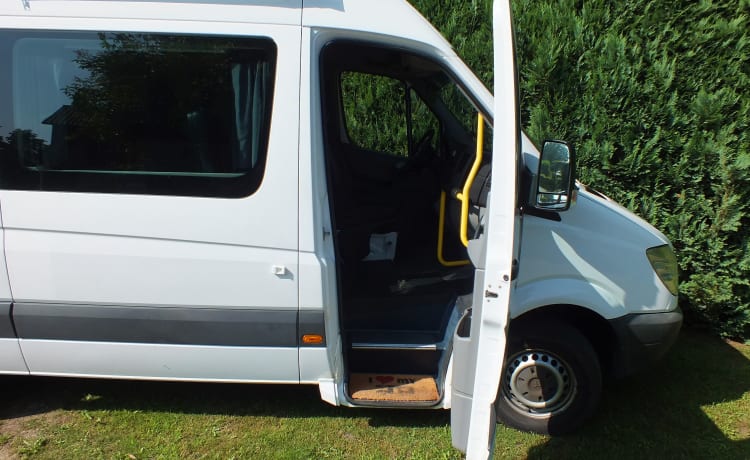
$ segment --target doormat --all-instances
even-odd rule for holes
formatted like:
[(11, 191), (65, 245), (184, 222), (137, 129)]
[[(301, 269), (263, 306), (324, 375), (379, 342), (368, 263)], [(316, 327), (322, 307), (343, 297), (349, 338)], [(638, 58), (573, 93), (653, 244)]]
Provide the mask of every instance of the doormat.
[(348, 387), (351, 398), (355, 400), (382, 401), (403, 401), (407, 402), (426, 401), (437, 401), (439, 397), (435, 379), (430, 375), (378, 374), (350, 374)]

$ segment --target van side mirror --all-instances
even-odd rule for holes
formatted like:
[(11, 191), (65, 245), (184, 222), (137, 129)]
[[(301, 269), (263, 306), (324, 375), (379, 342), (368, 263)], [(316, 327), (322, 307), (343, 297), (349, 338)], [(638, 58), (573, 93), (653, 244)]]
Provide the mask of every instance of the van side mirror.
[(537, 185), (534, 198), (530, 201), (536, 209), (551, 211), (564, 211), (570, 208), (575, 184), (575, 152), (572, 146), (563, 141), (544, 141), (539, 163), (539, 169), (537, 175)]

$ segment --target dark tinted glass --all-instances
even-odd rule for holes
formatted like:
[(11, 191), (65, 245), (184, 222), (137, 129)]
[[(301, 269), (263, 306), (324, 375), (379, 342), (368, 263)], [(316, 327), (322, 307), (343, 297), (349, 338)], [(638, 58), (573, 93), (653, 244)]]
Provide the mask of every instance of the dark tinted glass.
[(266, 39), (119, 33), (68, 33), (2, 32), (0, 36), (0, 186), (9, 189), (231, 197), (252, 195), (261, 182), (264, 169), (272, 103), (276, 50), (272, 40)]

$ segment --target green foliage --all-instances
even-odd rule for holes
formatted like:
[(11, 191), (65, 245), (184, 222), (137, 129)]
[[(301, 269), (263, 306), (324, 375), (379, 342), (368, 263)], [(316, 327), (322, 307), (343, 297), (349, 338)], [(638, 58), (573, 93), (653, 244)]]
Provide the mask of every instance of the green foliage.
[(409, 149), (406, 118), (404, 94), (406, 90), (402, 82), (388, 77), (361, 73), (345, 72), (341, 79), (342, 97), (346, 127), (350, 140), (360, 147), (374, 151), (393, 154), (399, 156), (408, 156)]
[[(750, 135), (747, 130), (750, 117), (750, 2), (710, 1), (690, 2), (670, 0), (633, 2), (516, 0), (512, 2), (515, 20), (523, 125), (532, 139), (563, 138), (578, 146), (580, 180), (603, 191), (664, 231), (676, 247), (681, 271), (681, 304), (690, 319), (706, 322), (721, 335), (750, 338), (750, 246), (744, 230), (750, 223)], [(491, 0), (475, 1), (461, 5), (443, 0), (413, 0), (414, 5), (438, 27), (485, 82), (491, 81)]]
[(29, 458), (39, 453), (47, 443), (47, 440), (44, 438), (38, 438), (34, 439), (23, 440), (22, 445), (18, 450), (22, 458)]
[[(471, 133), (475, 130), (477, 111), (462, 92), (443, 75), (420, 76), (415, 72), (416, 77), (409, 81), (387, 76), (357, 71), (346, 71), (341, 74), (341, 97), (345, 126), (349, 140), (355, 145), (366, 150), (402, 157), (409, 157), (422, 142), (432, 142), (439, 131), (439, 121), (422, 98), (426, 96), (434, 104), (439, 99)], [(422, 88), (429, 87), (432, 92), (420, 96), (412, 85), (417, 84)]]

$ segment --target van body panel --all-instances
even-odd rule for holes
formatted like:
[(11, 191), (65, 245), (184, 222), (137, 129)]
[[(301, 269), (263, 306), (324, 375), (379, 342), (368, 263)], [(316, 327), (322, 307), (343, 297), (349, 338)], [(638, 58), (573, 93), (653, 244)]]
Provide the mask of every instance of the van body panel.
[[(309, 348), (309, 347), (318, 348), (326, 346), (325, 339), (325, 315), (323, 309), (306, 309), (299, 311), (297, 322), (297, 328), (299, 339), (298, 338), (299, 344)], [(322, 336), (323, 341), (318, 343), (314, 342), (305, 343), (305, 342), (302, 338), (307, 335), (318, 335)]]
[[(0, 338), (10, 338), (15, 337), (13, 330), (11, 315), (12, 307), (12, 296), (9, 282), (5, 257), (0, 257)], [(2, 216), (0, 210), (0, 248), (4, 253), (5, 241), (5, 233)], [(4, 204), (0, 200), (0, 205)]]
[[(607, 286), (597, 285), (577, 279), (557, 277), (544, 280), (535, 280), (515, 290), (511, 314), (513, 318), (517, 318), (535, 309), (548, 306), (567, 305), (582, 307), (596, 313), (604, 319), (615, 319), (638, 310), (622, 303), (623, 298), (617, 298), (607, 291)], [(663, 297), (663, 303), (654, 304), (653, 313), (663, 313), (673, 311), (677, 308), (677, 298), (667, 292), (658, 293)]]
[(0, 303), (0, 339), (10, 338), (14, 338), (17, 336), (15, 334), (11, 316), (11, 311), (12, 303), (9, 301)]
[(15, 375), (21, 375), (30, 373), (28, 369), (22, 355), (18, 340), (14, 338), (0, 338), (0, 375), (4, 374)]
[[(622, 227), (622, 232), (615, 235), (619, 239), (626, 239), (635, 243), (641, 242), (648, 245), (660, 245), (669, 243), (669, 239), (660, 231), (652, 225), (617, 202), (611, 199), (605, 195), (583, 184), (579, 184), (579, 197), (582, 197), (588, 201), (590, 206), (599, 206), (607, 209), (607, 211), (599, 210), (595, 212), (592, 211), (592, 216), (588, 219), (594, 219), (598, 217), (597, 213), (605, 215), (614, 214), (613, 218), (618, 220)], [(582, 225), (588, 225), (590, 222), (582, 222)], [(589, 212), (588, 207), (585, 212)]]
[[(8, 280), (5, 257), (0, 257), (0, 374), (28, 374), (28, 369), (25, 363), (14, 328), (12, 315), (13, 307), (9, 281)], [(2, 219), (0, 215), (0, 249), (4, 249), (4, 237), (5, 231), (2, 227)]]
[(11, 315), (12, 304), (9, 300), (5, 302), (0, 302), (0, 374), (28, 374), (28, 369), (23, 359), (18, 340), (16, 336)]
[(299, 363), (300, 383), (315, 384), (324, 380), (330, 380), (332, 376), (328, 355), (326, 347), (310, 348), (300, 347), (299, 352)]
[[(296, 309), (296, 252), (291, 250), (150, 238), (67, 232), (60, 230), (39, 231), (30, 226), (6, 229), (7, 256), (16, 302), (45, 302), (73, 304), (201, 307), (219, 306), (223, 308)], [(272, 265), (287, 267), (286, 275), (274, 275)], [(75, 210), (78, 215), (85, 215), (92, 210), (83, 206)], [(144, 222), (141, 231), (159, 226)], [(14, 201), (5, 194), (0, 194), (5, 202)], [(107, 200), (115, 207), (114, 195)], [(170, 214), (165, 206), (161, 215)], [(108, 215), (110, 224), (117, 217)], [(200, 216), (196, 215), (196, 223), (200, 223)], [(36, 203), (44, 203), (43, 196)], [(54, 213), (50, 217), (50, 224), (54, 219)]]
[(207, 346), (160, 344), (93, 342), (85, 341), (31, 340), (20, 339), (32, 375), (158, 380), (266, 383), (299, 383), (299, 375), (297, 371), (298, 348)]
[[(199, 26), (171, 21), (88, 21), (94, 30), (128, 30), (161, 33), (172, 28), (182, 33), (203, 33), (217, 36), (235, 32), (240, 39), (247, 36), (273, 40), (274, 48), (273, 100), (262, 183), (246, 198), (215, 198), (187, 196), (3, 190), (0, 195), (4, 216), (6, 255), (19, 312), (23, 333), (35, 338), (21, 344), (36, 374), (66, 374), (58, 354), (59, 340), (36, 340), (39, 336), (91, 343), (91, 339), (123, 341), (117, 345), (100, 346), (85, 365), (72, 364), (69, 374), (100, 376), (150, 376), (149, 365), (118, 368), (118, 357), (127, 358), (127, 342), (139, 349), (143, 342), (193, 344), (162, 349), (171, 360), (191, 362), (194, 371), (154, 373), (157, 378), (281, 381), (299, 381), (297, 332), (298, 288), (298, 184), (296, 168), (289, 170), (298, 160), (300, 26), (257, 25), (249, 29), (215, 22), (202, 22)], [(79, 31), (86, 18), (28, 19), (23, 23), (30, 28)], [(274, 351), (280, 356), (273, 372), (259, 371), (256, 379), (251, 369), (269, 361), (268, 345), (288, 348)], [(218, 344), (247, 346), (246, 350), (227, 352), (226, 359), (216, 360), (220, 350), (201, 346)], [(205, 330), (197, 326), (198, 318), (219, 310), (220, 316), (208, 321)], [(106, 323), (109, 316), (112, 325), (93, 338), (86, 329)], [(72, 328), (57, 333), (51, 325), (60, 316)], [(21, 23), (5, 16), (3, 29), (16, 29)], [(117, 324), (135, 327), (126, 335), (118, 331)], [(218, 373), (213, 363), (221, 361), (226, 368)], [(185, 9), (176, 4), (164, 6), (165, 10)], [(250, 326), (231, 325), (232, 317)], [(204, 351), (192, 353), (191, 346)], [(292, 365), (280, 364), (293, 359)]]
[(318, 27), (331, 29), (348, 30), (394, 37), (398, 39), (404, 39), (439, 47), (444, 53), (452, 50), (451, 46), (439, 32), (417, 12), (409, 3), (398, 0), (383, 0), (376, 3), (347, 0), (305, 0), (305, 7), (302, 20), (302, 26), (314, 28)]
[(25, 9), (21, 0), (14, 2), (6, 1), (0, 8), (0, 15), (22, 17), (65, 17), (79, 19), (101, 19), (109, 21), (113, 18), (121, 18), (154, 21), (168, 20), (214, 22), (234, 22), (264, 24), (299, 25), (301, 14), (302, 0), (280, 0), (276, 1), (260, 0), (226, 0), (214, 2), (208, 2), (204, 0), (170, 0), (157, 2), (144, 0), (120, 1), (95, 0), (79, 1), (51, 0), (31, 0), (29, 9)]
[(299, 103), (301, 116), (299, 127), (299, 170), (308, 172), (299, 176), (299, 232), (299, 301), (300, 315), (319, 312), (323, 319), (323, 332), (326, 345), (324, 350), (300, 348), (300, 381), (305, 382), (327, 382), (327, 388), (337, 388), (336, 383), (343, 379), (342, 352), (335, 267), (335, 255), (326, 176), (322, 135), (323, 130), (321, 117), (302, 115), (320, 113), (318, 57), (321, 33), (302, 26), (300, 65), (301, 82)]
[(521, 268), (516, 284), (516, 294), (513, 300), (512, 316), (516, 317), (536, 307), (551, 305), (577, 305), (590, 309), (606, 319), (611, 319), (631, 313), (671, 311), (677, 306), (677, 298), (668, 291), (651, 267), (645, 252), (647, 248), (667, 244), (667, 240), (652, 227), (629, 213), (615, 212), (611, 203), (584, 190), (579, 190), (578, 201), (566, 212), (560, 214), (560, 222), (529, 215), (524, 218), (524, 235), (521, 252)]

